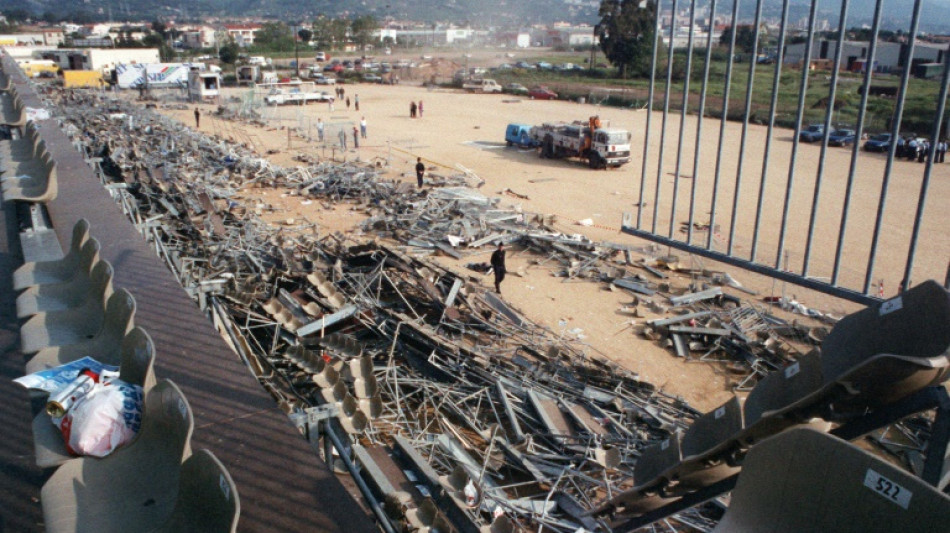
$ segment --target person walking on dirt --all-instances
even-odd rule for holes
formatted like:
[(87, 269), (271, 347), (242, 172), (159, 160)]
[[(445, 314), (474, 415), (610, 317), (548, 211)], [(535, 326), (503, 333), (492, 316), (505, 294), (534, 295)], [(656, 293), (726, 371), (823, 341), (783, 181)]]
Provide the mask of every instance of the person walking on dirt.
[(506, 272), (505, 258), (506, 254), (503, 243), (499, 242), (496, 250), (491, 254), (490, 262), (494, 276), (495, 293), (500, 294), (500, 283), (504, 280)]
[(360, 108), (359, 107), (359, 96), (357, 93), (354, 97), (354, 110), (358, 112)]
[(362, 118), (361, 116), (360, 127), (360, 134), (363, 139), (367, 139), (367, 123), (364, 115)]
[(347, 110), (349, 110), (351, 102), (350, 98), (346, 96), (345, 103)]
[(323, 122), (322, 123), (322, 119), (318, 118), (317, 127), (318, 134), (318, 138), (319, 142), (324, 142), (325, 134), (324, 136), (325, 130), (325, 126)]
[(339, 131), (339, 136), (340, 146), (343, 151), (346, 151), (347, 149), (346, 135), (344, 129), (341, 127)]
[(425, 166), (421, 160), (421, 157), (417, 157), (417, 163), (415, 169), (417, 177), (417, 187), (422, 189), (423, 185), (423, 179), (425, 170)]
[(419, 118), (422, 118), (423, 114), (423, 102), (421, 99), (418, 104), (418, 114)]
[(194, 115), (196, 123), (196, 129), (200, 127), (200, 112), (199, 108), (196, 107), (194, 110)]
[(357, 127), (353, 125), (352, 133), (353, 137), (354, 147), (359, 150), (359, 132)]
[(417, 106), (416, 104), (413, 100), (410, 104), (410, 118), (416, 118)]

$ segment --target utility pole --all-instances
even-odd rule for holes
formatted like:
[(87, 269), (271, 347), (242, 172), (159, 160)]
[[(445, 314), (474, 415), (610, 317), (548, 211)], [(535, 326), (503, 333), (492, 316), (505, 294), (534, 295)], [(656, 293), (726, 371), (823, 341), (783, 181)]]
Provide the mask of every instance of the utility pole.
[(295, 67), (295, 77), (299, 79), (299, 62), (298, 45), (298, 41), (299, 37), (297, 27), (299, 23), (295, 21), (293, 24), (294, 37)]

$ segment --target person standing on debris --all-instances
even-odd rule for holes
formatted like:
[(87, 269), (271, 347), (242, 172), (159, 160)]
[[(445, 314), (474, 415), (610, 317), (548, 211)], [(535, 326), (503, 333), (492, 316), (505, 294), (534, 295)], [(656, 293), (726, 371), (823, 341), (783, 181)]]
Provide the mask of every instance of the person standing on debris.
[(418, 114), (419, 118), (422, 118), (423, 114), (423, 102), (421, 99), (418, 104)]
[(325, 126), (323, 122), (322, 123), (322, 119), (318, 118), (317, 126), (318, 138), (319, 142), (324, 142), (325, 136)]
[(359, 96), (357, 93), (354, 97), (354, 110), (358, 112), (360, 108), (359, 107)]
[(344, 129), (341, 127), (339, 131), (339, 136), (340, 146), (343, 151), (346, 151), (347, 149), (346, 135)]
[(367, 123), (364, 115), (362, 118), (361, 116), (360, 127), (360, 134), (363, 139), (367, 139)]
[(494, 276), (495, 291), (500, 295), (500, 283), (504, 280), (506, 272), (505, 258), (506, 254), (503, 243), (499, 242), (496, 250), (491, 254), (490, 262)]
[(353, 126), (352, 132), (354, 144), (354, 148), (359, 149), (359, 132), (357, 127)]
[(416, 116), (417, 106), (416, 104), (413, 100), (410, 104), (410, 118), (415, 118)]
[(421, 157), (417, 157), (417, 163), (415, 169), (417, 177), (417, 184), (418, 188), (423, 188), (423, 178), (425, 170), (425, 165), (421, 162)]
[(196, 123), (196, 129), (200, 127), (200, 112), (198, 107), (197, 106), (194, 110), (194, 115)]

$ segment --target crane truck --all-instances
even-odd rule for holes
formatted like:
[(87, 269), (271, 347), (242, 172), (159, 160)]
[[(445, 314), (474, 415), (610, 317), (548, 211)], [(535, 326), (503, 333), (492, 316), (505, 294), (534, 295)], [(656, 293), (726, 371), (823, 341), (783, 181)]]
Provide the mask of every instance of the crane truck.
[(591, 116), (587, 122), (577, 121), (570, 123), (546, 123), (531, 128), (530, 135), (539, 147), (539, 155), (543, 158), (560, 158), (575, 157), (587, 161), (590, 168), (597, 169), (622, 166), (630, 161), (630, 146), (631, 134), (627, 130), (605, 127), (598, 116)]

